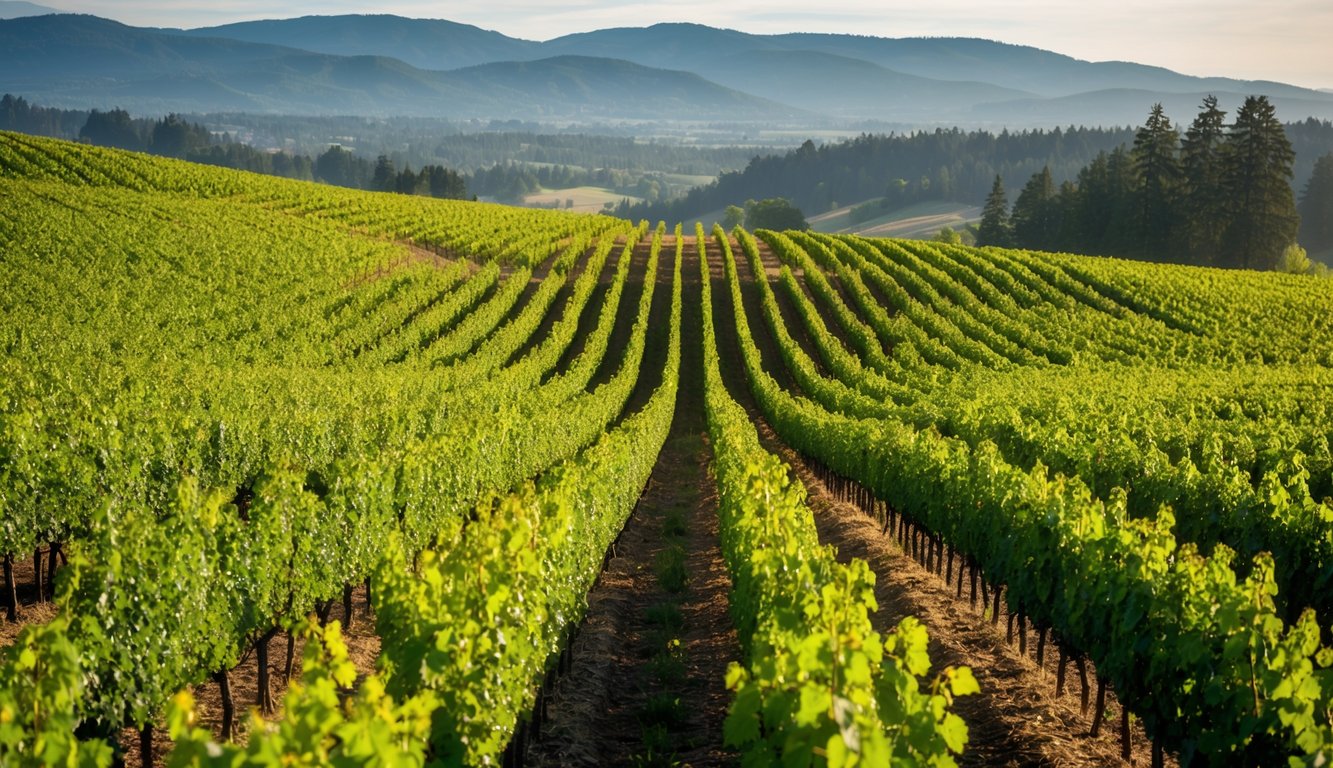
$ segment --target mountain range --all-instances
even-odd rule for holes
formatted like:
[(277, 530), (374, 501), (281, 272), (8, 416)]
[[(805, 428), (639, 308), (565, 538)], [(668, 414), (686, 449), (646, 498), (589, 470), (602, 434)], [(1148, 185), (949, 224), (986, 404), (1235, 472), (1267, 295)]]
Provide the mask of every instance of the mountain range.
[[(0, 89), (39, 103), (77, 108), (120, 106), (139, 113), (242, 111), (306, 114), (392, 115), (573, 122), (630, 120), (753, 123), (809, 126), (850, 121), (877, 121), (914, 126), (946, 125), (1032, 127), (1078, 124), (1129, 125), (1141, 123), (1153, 103), (1162, 102), (1174, 119), (1187, 123), (1205, 93), (1217, 95), (1224, 109), (1234, 109), (1247, 94), (1267, 94), (1283, 120), (1333, 119), (1333, 93), (1278, 83), (1187, 76), (1167, 69), (1126, 62), (1089, 62), (1036, 48), (970, 38), (892, 38), (823, 34), (757, 35), (693, 24), (605, 29), (535, 43), (456, 22), (377, 15), (322, 16), (246, 22), (192, 30), (136, 28), (92, 15), (30, 15), (0, 21)], [(20, 11), (28, 3), (0, 2), (0, 17)]]
[(0, 19), (16, 18), (29, 16), (61, 13), (55, 9), (20, 0), (0, 0)]

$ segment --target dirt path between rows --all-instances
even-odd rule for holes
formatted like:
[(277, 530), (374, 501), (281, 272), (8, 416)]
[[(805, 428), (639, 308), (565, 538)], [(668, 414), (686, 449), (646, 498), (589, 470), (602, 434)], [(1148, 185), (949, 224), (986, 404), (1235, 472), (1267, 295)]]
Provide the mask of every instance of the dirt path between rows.
[[(722, 748), (722, 726), (730, 697), (724, 686), (725, 667), (740, 654), (728, 612), (727, 594), (730, 584), (718, 545), (715, 484), (707, 469), (711, 454), (704, 435), (697, 261), (688, 245), (682, 270), (684, 293), (681, 380), (672, 429), (643, 495), (614, 548), (614, 554), (589, 596), (588, 614), (574, 644), (572, 670), (562, 676), (547, 707), (548, 721), (526, 755), (527, 766), (655, 765), (710, 766), (734, 764), (735, 756)], [(667, 532), (673, 529), (684, 559), (685, 589), (673, 592), (661, 576), (664, 555), (671, 546)], [(669, 300), (673, 238), (664, 244), (657, 291)]]

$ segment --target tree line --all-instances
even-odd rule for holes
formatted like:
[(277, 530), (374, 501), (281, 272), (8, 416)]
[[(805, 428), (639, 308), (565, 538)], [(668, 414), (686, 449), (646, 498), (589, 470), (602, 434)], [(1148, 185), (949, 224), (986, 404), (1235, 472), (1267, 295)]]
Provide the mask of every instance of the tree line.
[(1073, 128), (1011, 132), (964, 131), (957, 128), (904, 134), (862, 135), (848, 140), (819, 146), (810, 140), (790, 152), (753, 157), (743, 170), (722, 173), (715, 182), (691, 189), (681, 197), (650, 204), (622, 205), (616, 214), (635, 219), (689, 220), (752, 199), (783, 197), (810, 215), (871, 199), (881, 208), (896, 208), (920, 202), (941, 200), (980, 204), (996, 174), (1017, 181), (1048, 165), (1058, 177), (1071, 177), (1100, 151), (1111, 149), (1133, 138), (1130, 128)]
[(1292, 185), (1295, 150), (1271, 103), (1263, 96), (1248, 97), (1229, 124), (1215, 97), (1207, 96), (1192, 123), (1182, 131), (1157, 103), (1129, 146), (1101, 152), (1071, 180), (1058, 184), (1048, 166), (1029, 177), (1010, 210), (1002, 177), (994, 177), (977, 235), (978, 244), (1076, 252), (1227, 267), (1270, 269), (1279, 267), (1299, 238), (1315, 253), (1331, 248), (1329, 207), (1333, 205), (1333, 152), (1317, 159), (1298, 208)]
[[(1100, 155), (1131, 144), (1136, 136), (1135, 128), (1065, 128), (1012, 132), (965, 131), (956, 128), (905, 134), (863, 135), (850, 140), (818, 146), (811, 140), (788, 153), (754, 157), (742, 171), (722, 173), (716, 181), (656, 203), (620, 204), (615, 213), (627, 217), (685, 221), (715, 213), (749, 199), (784, 197), (812, 216), (844, 205), (856, 205), (853, 216), (865, 220), (917, 202), (942, 201), (981, 206), (998, 175), (1009, 189), (1019, 187), (1034, 174), (1048, 169), (1055, 187), (1072, 180)], [(1312, 118), (1282, 126), (1296, 154), (1292, 169), (1298, 187), (1311, 178), (1316, 159), (1333, 150), (1333, 123)]]

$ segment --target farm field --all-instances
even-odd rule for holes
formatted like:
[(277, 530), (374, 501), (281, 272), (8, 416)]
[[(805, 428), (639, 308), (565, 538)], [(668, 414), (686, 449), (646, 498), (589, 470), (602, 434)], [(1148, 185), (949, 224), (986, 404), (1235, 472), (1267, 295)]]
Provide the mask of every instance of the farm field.
[(578, 214), (336, 189), (0, 132), (0, 556), (0, 765), (1071, 765), (1327, 765), (1333, 746), (1333, 282), (1306, 277), (816, 233), (677, 228)]
[[(637, 203), (639, 198), (617, 194), (614, 190), (600, 187), (584, 186), (564, 189), (545, 190), (525, 196), (523, 200), (524, 205), (536, 207), (552, 207), (582, 213), (600, 213), (608, 202), (615, 205), (626, 199)], [(572, 208), (567, 205), (569, 201), (573, 201)]]
[(957, 231), (980, 221), (981, 211), (978, 207), (946, 202), (920, 203), (896, 210), (886, 212), (881, 216), (854, 224), (849, 216), (854, 206), (845, 206), (809, 218), (810, 228), (818, 232), (833, 234), (853, 234), (869, 237), (884, 237), (929, 240), (935, 237), (943, 227), (949, 226)]

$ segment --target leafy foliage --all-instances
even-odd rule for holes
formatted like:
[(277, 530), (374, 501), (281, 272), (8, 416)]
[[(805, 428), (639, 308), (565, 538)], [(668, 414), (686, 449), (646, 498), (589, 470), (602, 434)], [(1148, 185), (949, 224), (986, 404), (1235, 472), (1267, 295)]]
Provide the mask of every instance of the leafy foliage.
[[(349, 659), (338, 621), (322, 628), (305, 624), (300, 630), (305, 640), (301, 680), (292, 684), (286, 696), (284, 719), (271, 725), (254, 714), (248, 744), (215, 743), (210, 732), (197, 727), (194, 698), (187, 690), (175, 695), (166, 712), (170, 735), (175, 745), (166, 764), (171, 768), (307, 765), (378, 766), (385, 768), (419, 768), (427, 763), (426, 736), (437, 701), (429, 692), (399, 702), (389, 697), (379, 676), (373, 675), (357, 683), (355, 669)], [(356, 695), (347, 697), (356, 683)]]
[[(1322, 283), (1271, 275), (1229, 275), (1227, 299), (1210, 300), (1216, 273), (1099, 260), (888, 241), (761, 233), (787, 265), (803, 268), (808, 284), (849, 336), (865, 334), (838, 294), (813, 287), (812, 266), (833, 271), (844, 286), (875, 284), (897, 315), (877, 318), (859, 288), (848, 291), (882, 344), (941, 344), (955, 356), (848, 359), (788, 271), (779, 277), (819, 355), (818, 362), (792, 337), (764, 279), (758, 282), (761, 309), (781, 362), (761, 360), (741, 310), (735, 311), (749, 383), (766, 418), (788, 442), (933, 531), (979, 564), (990, 582), (1003, 585), (1010, 608), (1057, 632), (1068, 648), (1089, 656), (1152, 735), (1179, 751), (1184, 761), (1315, 764), (1329, 751), (1332, 652), (1322, 646), (1313, 605), (1325, 613), (1333, 559), (1333, 514), (1327, 509), (1326, 415), (1302, 382), (1328, 387), (1322, 305), (1333, 298)], [(1235, 299), (1243, 292), (1267, 311), (1283, 314), (1300, 305), (1285, 331), (1301, 327), (1300, 341), (1288, 346), (1274, 329), (1248, 329), (1264, 362), (1231, 368), (1244, 321)], [(766, 368), (784, 364), (801, 394), (784, 390)], [(900, 317), (927, 333), (913, 338), (894, 327)], [(1127, 370), (1141, 383), (1132, 393), (1121, 389)], [(754, 265), (759, 254), (741, 238)]]
[[(967, 742), (967, 728), (948, 708), (954, 696), (977, 692), (969, 669), (947, 669), (923, 692), (918, 679), (929, 671), (925, 630), (910, 617), (885, 638), (871, 628), (870, 615), (877, 608), (873, 594), (874, 577), (864, 560), (839, 564), (830, 548), (821, 546), (802, 486), (779, 459), (763, 450), (748, 415), (728, 394), (722, 380), (713, 323), (714, 314), (706, 252), (701, 247), (706, 411), (719, 489), (722, 549), (733, 581), (731, 608), (747, 662), (729, 667), (726, 684), (735, 694), (724, 728), (726, 742), (743, 749), (745, 765), (886, 765), (896, 763), (949, 766)], [(718, 227), (715, 239), (721, 249), (738, 323), (744, 322), (735, 265), (725, 234)], [(696, 242), (706, 242), (700, 227)]]
[(112, 749), (97, 739), (79, 740), (74, 733), (79, 721), (79, 704), (84, 691), (80, 651), (68, 638), (65, 619), (57, 618), (47, 625), (27, 627), (0, 658), (0, 764), (19, 767), (56, 766), (75, 766), (79, 768), (105, 768), (112, 763)]

